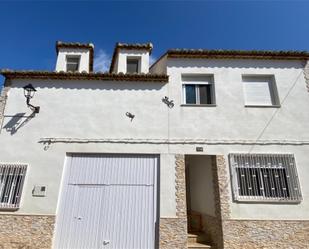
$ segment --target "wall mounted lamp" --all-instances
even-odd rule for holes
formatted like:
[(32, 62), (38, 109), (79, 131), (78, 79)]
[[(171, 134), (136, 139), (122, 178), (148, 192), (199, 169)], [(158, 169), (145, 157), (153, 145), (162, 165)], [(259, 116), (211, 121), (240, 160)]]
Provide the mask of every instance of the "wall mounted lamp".
[(39, 113), (40, 109), (40, 107), (38, 106), (34, 106), (31, 104), (30, 103), (30, 99), (33, 98), (34, 94), (35, 94), (36, 90), (32, 85), (33, 84), (29, 84), (23, 87), (24, 91), (24, 95), (26, 99), (27, 106), (35, 113)]
[(169, 108), (173, 108), (174, 106), (173, 100), (169, 100), (169, 99), (166, 95), (163, 99), (162, 97), (162, 102), (166, 104)]
[(126, 111), (126, 116), (131, 119), (131, 121), (134, 119), (135, 115), (131, 114), (133, 113), (127, 112)]

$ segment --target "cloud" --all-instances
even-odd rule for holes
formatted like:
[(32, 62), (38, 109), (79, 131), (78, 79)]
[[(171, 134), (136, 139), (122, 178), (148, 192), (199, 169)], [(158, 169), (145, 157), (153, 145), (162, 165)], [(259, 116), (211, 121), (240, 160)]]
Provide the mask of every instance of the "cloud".
[(109, 71), (109, 69), (111, 61), (111, 56), (104, 51), (103, 49), (99, 49), (99, 50), (96, 54), (94, 60), (94, 70), (95, 72), (99, 71), (103, 71), (104, 72)]
[(150, 55), (149, 62), (150, 66), (157, 60), (156, 57), (155, 57), (152, 55)]

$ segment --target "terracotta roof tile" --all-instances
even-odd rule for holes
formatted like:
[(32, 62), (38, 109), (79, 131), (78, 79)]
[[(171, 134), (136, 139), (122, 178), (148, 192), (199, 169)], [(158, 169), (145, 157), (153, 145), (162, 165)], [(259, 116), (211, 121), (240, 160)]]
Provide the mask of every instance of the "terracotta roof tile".
[(151, 68), (157, 63), (164, 57), (171, 58), (200, 58), (223, 59), (263, 59), (284, 60), (309, 60), (309, 52), (305, 51), (278, 51), (256, 50), (218, 50), (196, 49), (170, 49), (160, 57), (151, 67)]
[(246, 58), (267, 59), (305, 59), (309, 58), (309, 53), (305, 51), (272, 51), (250, 50), (217, 50), (195, 49), (171, 49), (166, 52), (168, 57), (201, 57), (216, 58), (214, 57), (221, 58)]
[(25, 79), (47, 79), (70, 80), (98, 80), (121, 81), (128, 81), (151, 82), (157, 82), (168, 83), (168, 75), (144, 74), (125, 74), (121, 73), (117, 74), (111, 73), (104, 73), (100, 72), (94, 73), (81, 72), (83, 73), (75, 72), (61, 72), (39, 71), (16, 71), (5, 69), (0, 71), (1, 74), (8, 79), (16, 78)]

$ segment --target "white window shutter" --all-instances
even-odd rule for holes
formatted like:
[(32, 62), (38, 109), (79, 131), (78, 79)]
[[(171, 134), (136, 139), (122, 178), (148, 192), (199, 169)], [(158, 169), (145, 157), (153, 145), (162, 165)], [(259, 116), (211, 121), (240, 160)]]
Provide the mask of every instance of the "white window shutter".
[(270, 83), (269, 81), (262, 81), (256, 80), (258, 81), (247, 81), (243, 82), (244, 90), (245, 104), (248, 105), (273, 105), (272, 101)]

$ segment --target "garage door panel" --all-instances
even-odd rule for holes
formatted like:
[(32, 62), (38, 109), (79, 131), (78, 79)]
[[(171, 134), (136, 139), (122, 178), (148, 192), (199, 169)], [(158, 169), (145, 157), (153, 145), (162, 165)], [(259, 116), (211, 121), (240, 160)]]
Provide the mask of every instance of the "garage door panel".
[(74, 211), (72, 214), (72, 221), (73, 225), (72, 234), (73, 235), (68, 248), (72, 248), (76, 249), (81, 248), (100, 248), (99, 245), (102, 240), (100, 236), (100, 230), (98, 229), (101, 225), (102, 220), (103, 218), (101, 212), (101, 204), (105, 196), (105, 191), (104, 187), (98, 186), (75, 186), (78, 190), (78, 198), (75, 199), (74, 206)]
[(72, 184), (154, 184), (154, 173), (157, 162), (157, 158), (152, 156), (143, 155), (139, 156), (121, 155), (110, 155), (103, 158), (99, 156), (91, 156), (87, 157), (75, 156), (72, 159), (72, 165), (70, 175), (68, 181)]
[(102, 237), (109, 242), (109, 247), (103, 247), (106, 248), (110, 248), (125, 249), (130, 248), (139, 249), (154, 248), (154, 238), (155, 230), (154, 226), (155, 220), (154, 213), (153, 186), (108, 186), (106, 189), (106, 197), (112, 205), (109, 206), (107, 212), (110, 214), (107, 218), (106, 223), (109, 229), (104, 229)]
[(72, 248), (77, 249), (81, 248), (94, 249), (153, 249), (155, 246), (155, 227), (157, 219), (156, 214), (156, 175), (158, 160), (157, 156), (147, 155), (74, 155), (67, 160), (65, 173), (56, 224), (56, 230), (54, 242), (54, 248)]

